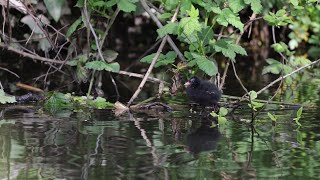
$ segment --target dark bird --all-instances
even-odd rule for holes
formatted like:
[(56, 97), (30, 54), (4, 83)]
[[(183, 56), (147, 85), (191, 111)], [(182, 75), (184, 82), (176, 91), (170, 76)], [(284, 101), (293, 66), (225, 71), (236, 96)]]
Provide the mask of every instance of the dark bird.
[(188, 81), (184, 84), (186, 88), (186, 92), (189, 99), (196, 103), (197, 103), (203, 107), (203, 108), (208, 106), (212, 107), (216, 110), (219, 106), (218, 107), (218, 102), (221, 97), (221, 93), (220, 91), (215, 84), (213, 84), (208, 81), (203, 80), (195, 76)]

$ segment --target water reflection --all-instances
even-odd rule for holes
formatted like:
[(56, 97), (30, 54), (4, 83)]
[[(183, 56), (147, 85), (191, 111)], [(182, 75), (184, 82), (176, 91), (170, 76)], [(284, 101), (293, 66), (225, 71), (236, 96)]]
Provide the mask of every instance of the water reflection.
[[(214, 120), (211, 116), (205, 117), (201, 116), (197, 113), (189, 113), (187, 106), (181, 110), (166, 114), (156, 115), (157, 114), (147, 115), (143, 113), (131, 114), (115, 117), (114, 112), (106, 110), (100, 111), (76, 113), (68, 111), (53, 115), (41, 114), (34, 110), (30, 111), (2, 111), (0, 123), (0, 179), (113, 179), (181, 179), (246, 178), (299, 178), (303, 177), (316, 178), (320, 170), (319, 162), (315, 160), (320, 158), (319, 125), (318, 112), (306, 112), (300, 121), (303, 125), (300, 129), (290, 120), (297, 110), (286, 110), (277, 112), (279, 119), (275, 127), (271, 122), (259, 122), (254, 126), (261, 136), (252, 135), (252, 129), (244, 124), (232, 122), (223, 127), (210, 127)], [(240, 110), (236, 116), (243, 119), (248, 119), (252, 115)], [(267, 115), (261, 117), (266, 119)]]
[(204, 118), (201, 121), (201, 126), (198, 128), (193, 132), (187, 135), (187, 141), (186, 143), (189, 151), (194, 154), (197, 154), (203, 151), (213, 150), (216, 149), (218, 141), (220, 137), (220, 133), (218, 127), (218, 126), (214, 127), (213, 128), (212, 123), (214, 123), (218, 121), (216, 119)]

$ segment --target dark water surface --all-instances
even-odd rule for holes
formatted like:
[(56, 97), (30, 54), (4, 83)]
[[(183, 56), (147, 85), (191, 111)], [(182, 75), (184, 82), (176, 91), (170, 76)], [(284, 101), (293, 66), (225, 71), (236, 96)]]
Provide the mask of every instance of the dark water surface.
[(156, 113), (147, 115), (143, 113), (126, 114), (116, 117), (112, 110), (97, 110), (91, 113), (74, 113), (67, 110), (54, 115), (39, 113), (36, 108), (11, 110), (1, 107), (0, 136), (0, 179), (153, 179), (287, 179), (318, 178), (320, 174), (320, 115), (317, 109), (305, 109), (300, 123), (303, 125), (299, 128), (292, 120), (296, 113), (297, 109), (283, 109), (275, 108), (266, 110), (276, 114), (279, 122), (274, 127), (264, 111), (259, 116), (255, 127), (259, 135), (252, 136), (252, 128), (244, 122), (250, 120), (251, 115), (249, 110), (237, 110), (233, 116), (228, 116), (229, 122), (221, 127), (210, 128), (211, 123), (206, 117), (190, 112), (187, 105), (171, 113)]

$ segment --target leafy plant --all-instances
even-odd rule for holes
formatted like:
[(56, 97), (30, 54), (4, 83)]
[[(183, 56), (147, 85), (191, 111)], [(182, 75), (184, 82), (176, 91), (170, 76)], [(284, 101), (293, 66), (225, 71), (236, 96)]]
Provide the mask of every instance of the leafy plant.
[(219, 109), (219, 113), (218, 114), (214, 112), (211, 113), (211, 116), (219, 118), (218, 119), (218, 124), (221, 125), (226, 123), (227, 122), (227, 118), (225, 117), (228, 113), (228, 109), (227, 109), (223, 107), (222, 107)]
[(299, 127), (300, 125), (301, 127), (301, 123), (299, 121), (301, 117), (303, 109), (303, 107), (300, 107), (297, 112), (296, 114), (296, 118), (293, 119)]
[(257, 98), (257, 93), (255, 91), (251, 91), (248, 93), (249, 97), (249, 101), (248, 105), (252, 110), (257, 111), (257, 108), (259, 108), (265, 105), (263, 104), (265, 103), (261, 103), (254, 100)]

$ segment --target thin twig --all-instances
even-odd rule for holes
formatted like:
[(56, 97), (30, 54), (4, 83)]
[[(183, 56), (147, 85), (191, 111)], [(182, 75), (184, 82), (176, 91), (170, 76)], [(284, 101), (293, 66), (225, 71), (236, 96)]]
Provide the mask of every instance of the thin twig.
[(0, 69), (1, 69), (8, 72), (12, 74), (18, 78), (20, 79), (19, 75), (18, 75), (12, 71), (6, 68), (0, 67)]
[[(130, 106), (135, 98), (138, 96), (147, 80), (152, 71), (153, 68), (156, 62), (159, 57), (166, 42), (168, 37), (170, 36), (166, 35), (163, 39), (154, 58), (153, 58), (151, 63), (144, 77), (139, 86), (131, 98), (127, 105)], [(179, 7), (179, 4), (171, 20), (171, 22), (174, 22), (176, 20), (180, 5)], [(145, 4), (145, 0), (141, 0), (141, 2), (143, 1)]]
[[(152, 12), (150, 8), (147, 4), (145, 0), (140, 0), (140, 2), (142, 6), (145, 10), (150, 16), (153, 21), (155, 22), (158, 27), (159, 28), (163, 27), (163, 26), (160, 21)], [(186, 62), (186, 60), (181, 52), (178, 48), (173, 41), (170, 36), (167, 39), (168, 42), (171, 47), (177, 54), (182, 61)]]
[[(225, 83), (225, 78), (226, 80), (227, 73), (230, 63), (230, 59), (228, 59), (223, 75), (221, 80), (221, 84), (220, 84), (219, 88), (221, 91)], [(250, 18), (250, 19), (246, 24), (244, 28), (243, 32), (245, 32), (250, 25), (254, 20), (259, 19), (255, 17), (257, 16), (255, 15), (257, 14), (253, 13)], [(243, 34), (243, 33), (240, 33), (240, 34), (236, 41), (236, 44), (239, 44), (240, 41)], [(240, 82), (239, 80), (240, 84), (243, 84)]]
[(320, 62), (320, 59), (317, 60), (312, 62), (297, 69), (286, 75), (280, 77), (275, 80), (274, 81), (270, 83), (266, 86), (257, 92), (257, 94), (259, 94), (273, 85), (278, 82), (292, 75), (293, 74), (302, 70), (319, 62)]
[(99, 55), (101, 59), (101, 60), (105, 61), (101, 51), (101, 47), (99, 46), (100, 44), (97, 36), (91, 23), (90, 22), (89, 15), (88, 17), (87, 4), (87, 0), (85, 0), (84, 3), (84, 10), (85, 20), (86, 20), (89, 27), (93, 36), (94, 36), (95, 41), (98, 51)]
[[(143, 78), (144, 76), (144, 75), (136, 73), (124, 71), (119, 71), (118, 74), (126, 75), (130, 77), (132, 77)], [(148, 77), (148, 81), (159, 83), (161, 83), (170, 84), (159, 79), (152, 77)]]

